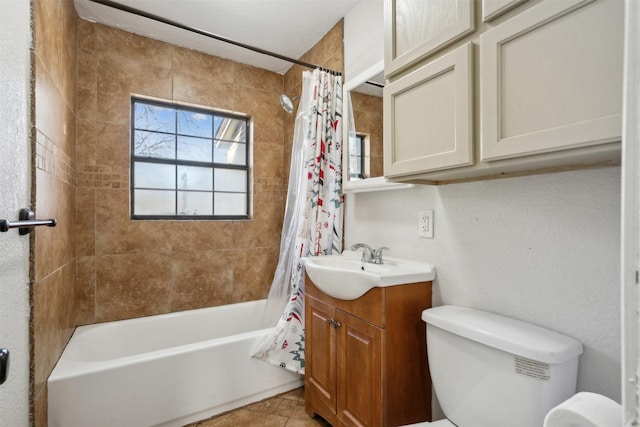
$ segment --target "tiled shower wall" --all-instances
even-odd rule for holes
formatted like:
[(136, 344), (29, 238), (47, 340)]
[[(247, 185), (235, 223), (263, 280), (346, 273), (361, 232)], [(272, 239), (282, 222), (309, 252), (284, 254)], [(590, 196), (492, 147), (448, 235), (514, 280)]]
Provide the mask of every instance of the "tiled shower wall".
[[(284, 204), (283, 180), (286, 172), (283, 167), (283, 111), (278, 102), (284, 85), (281, 75), (143, 37), (102, 25), (80, 21), (78, 28), (79, 63), (78, 83), (77, 218), (77, 297), (80, 324), (99, 322), (226, 304), (266, 297), (277, 261)], [(253, 124), (253, 219), (249, 221), (209, 221), (131, 220), (129, 192), (130, 140), (130, 95), (134, 95), (242, 113), (251, 116)]]
[[(79, 68), (78, 72), (77, 173), (77, 304), (80, 324), (91, 323), (226, 304), (267, 297), (277, 262), (285, 201), (293, 119), (279, 106), (279, 97), (285, 86), (289, 94), (299, 91), (301, 69), (294, 67), (284, 76), (228, 60), (203, 54), (101, 25), (80, 21), (78, 27)], [(129, 200), (130, 100), (131, 94), (248, 114), (253, 123), (253, 219), (249, 221), (133, 221), (129, 218)], [(338, 23), (303, 59), (343, 70), (342, 23)]]
[(32, 312), (31, 393), (35, 407), (32, 415), (37, 426), (46, 426), (47, 402), (46, 380), (73, 331), (76, 324), (75, 313), (75, 221), (76, 189), (75, 185), (76, 121), (76, 79), (77, 69), (76, 30), (77, 20), (72, 0), (36, 0), (34, 4), (35, 26), (35, 54), (33, 58), (35, 78), (34, 104), (35, 110), (33, 186), (35, 198), (32, 205), (39, 218), (58, 218), (56, 228), (40, 227), (36, 229), (32, 243)]

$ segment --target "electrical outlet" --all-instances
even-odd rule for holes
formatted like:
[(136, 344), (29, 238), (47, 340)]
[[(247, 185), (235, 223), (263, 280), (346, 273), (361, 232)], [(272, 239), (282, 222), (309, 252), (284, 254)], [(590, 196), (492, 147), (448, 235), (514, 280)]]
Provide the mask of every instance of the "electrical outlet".
[(418, 210), (418, 237), (427, 238), (433, 238), (433, 210)]

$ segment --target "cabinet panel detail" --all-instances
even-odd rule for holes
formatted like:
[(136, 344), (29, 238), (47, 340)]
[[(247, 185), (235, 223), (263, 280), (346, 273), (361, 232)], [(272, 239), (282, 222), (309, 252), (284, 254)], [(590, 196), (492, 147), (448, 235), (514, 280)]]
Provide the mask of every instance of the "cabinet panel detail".
[(384, 145), (385, 175), (390, 177), (473, 164), (472, 99), (472, 43), (463, 46), (407, 75), (387, 85), (384, 90)]
[(482, 0), (482, 21), (485, 22), (489, 21), (501, 15), (509, 10), (526, 1), (527, 0)]
[(390, 76), (402, 70), (470, 33), (475, 30), (473, 0), (385, 0), (385, 75)]
[(335, 351), (335, 344), (334, 329), (329, 320), (335, 318), (335, 308), (311, 297), (306, 297), (304, 303), (308, 306), (305, 331), (307, 341), (313, 340), (316, 345), (306, 348), (309, 352), (306, 358), (307, 364), (305, 368), (307, 392), (311, 393), (315, 401), (328, 408), (334, 408), (336, 404), (336, 360), (332, 355)]
[(371, 426), (384, 426), (383, 419), (382, 389), (383, 367), (382, 363), (383, 345), (383, 338), (381, 329), (348, 314), (340, 312), (339, 320), (342, 325), (337, 331), (337, 346), (341, 349), (338, 353), (338, 376), (341, 380), (338, 385), (337, 415), (348, 425)]
[(568, 0), (560, 2), (543, 2), (503, 23), (482, 35), (480, 40), (481, 62), (481, 160), (495, 160), (568, 149), (617, 141), (621, 139), (622, 72), (623, 32), (620, 26), (623, 2), (599, 0)]

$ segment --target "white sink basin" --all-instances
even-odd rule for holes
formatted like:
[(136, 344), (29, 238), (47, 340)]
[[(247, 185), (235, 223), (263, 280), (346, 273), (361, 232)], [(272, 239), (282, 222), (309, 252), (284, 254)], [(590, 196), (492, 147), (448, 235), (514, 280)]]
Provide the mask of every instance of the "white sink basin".
[(383, 287), (416, 282), (430, 281), (435, 278), (435, 268), (429, 264), (388, 257), (384, 257), (384, 264), (377, 264), (361, 262), (361, 252), (345, 251), (341, 254), (303, 258), (305, 269), (309, 277), (318, 288), (328, 295), (343, 300), (352, 300), (360, 297), (374, 287)]

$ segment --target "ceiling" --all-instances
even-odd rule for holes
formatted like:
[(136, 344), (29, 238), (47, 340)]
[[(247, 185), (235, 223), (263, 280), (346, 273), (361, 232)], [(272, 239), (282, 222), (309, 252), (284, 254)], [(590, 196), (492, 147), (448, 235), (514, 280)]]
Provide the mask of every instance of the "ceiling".
[[(299, 58), (319, 41), (331, 28), (360, 2), (365, 0), (115, 0), (121, 4), (183, 25), (295, 59)], [(81, 18), (177, 45), (273, 71), (282, 74), (292, 66), (290, 62), (257, 53), (181, 29), (87, 0), (74, 0), (77, 13)]]

